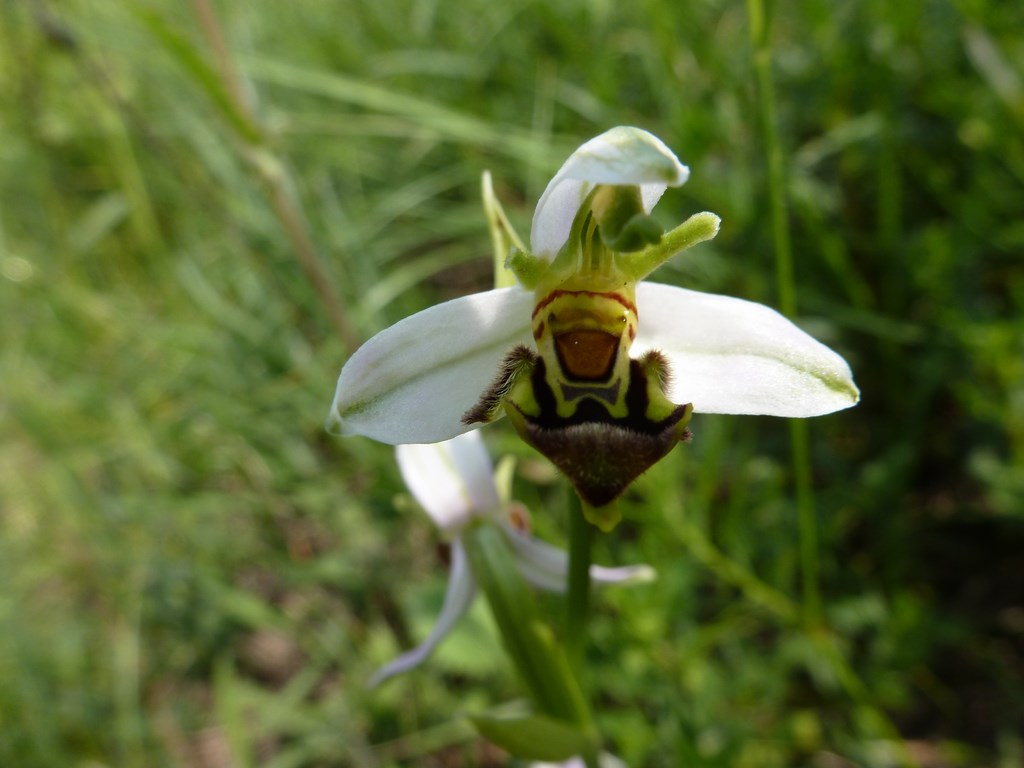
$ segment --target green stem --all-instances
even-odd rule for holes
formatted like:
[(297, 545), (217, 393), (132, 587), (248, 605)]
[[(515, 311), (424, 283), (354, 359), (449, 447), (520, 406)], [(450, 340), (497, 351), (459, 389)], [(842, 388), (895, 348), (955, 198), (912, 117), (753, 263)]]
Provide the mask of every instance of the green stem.
[(806, 621), (817, 625), (821, 620), (820, 566), (818, 525), (811, 479), (809, 431), (807, 421), (793, 418), (790, 422), (790, 430), (798, 519), (804, 615)]
[(759, 118), (766, 160), (768, 179), (769, 206), (772, 229), (777, 285), (780, 307), (784, 314), (791, 317), (797, 312), (794, 273), (788, 221), (788, 208), (785, 191), (784, 159), (779, 138), (775, 106), (775, 98), (771, 56), (770, 23), (766, 18), (763, 0), (748, 0), (747, 5), (753, 51), (753, 63), (757, 88)]
[[(567, 591), (566, 650), (569, 664), (586, 698), (584, 659), (585, 655), (590, 604), (590, 598), (593, 527), (584, 514), (581, 501), (574, 490), (570, 490), (568, 509), (569, 519), (569, 565)], [(581, 754), (586, 768), (600, 768), (597, 749)]]
[(532, 592), (519, 570), (501, 531), (492, 525), (480, 524), (469, 529), (463, 538), (472, 571), (489, 604), (505, 648), (540, 712), (556, 719), (587, 726), (592, 722), (589, 709), (564, 655), (555, 643), (553, 633), (542, 621)]
[(586, 634), (589, 609), (591, 550), (593, 527), (584, 517), (581, 502), (574, 491), (570, 491), (569, 516), (569, 566), (567, 590), (566, 644), (568, 659), (578, 679), (582, 677), (584, 655), (586, 644)]
[[(747, 5), (754, 59), (753, 63), (758, 94), (758, 107), (767, 166), (769, 202), (772, 227), (776, 277), (780, 307), (784, 315), (792, 317), (797, 313), (795, 279), (789, 228), (783, 157), (776, 120), (774, 86), (771, 67), (770, 21), (766, 18), (763, 0), (748, 0)], [(806, 422), (798, 419), (790, 421), (791, 453), (797, 504), (804, 620), (814, 624), (820, 621), (821, 609), (817, 520), (811, 480), (809, 440)]]

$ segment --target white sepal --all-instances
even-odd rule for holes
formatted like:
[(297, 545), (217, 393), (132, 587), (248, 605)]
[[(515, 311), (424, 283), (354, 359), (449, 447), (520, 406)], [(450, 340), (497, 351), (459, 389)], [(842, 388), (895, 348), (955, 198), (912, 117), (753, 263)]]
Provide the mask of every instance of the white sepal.
[(328, 431), (349, 435), (358, 434), (389, 444), (440, 442), (468, 430), (459, 420), (465, 411), (474, 405), (494, 377), (505, 354), (518, 343), (532, 343), (530, 321), (535, 297), (517, 286), (479, 293), (442, 303), (411, 316), (382, 331), (361, 346), (342, 368), (327, 421)]
[(493, 476), (492, 463), (478, 431), (472, 431), (442, 443), (430, 444), (404, 444), (396, 447), (396, 457), (404, 482), (419, 503), (431, 517), (440, 530), (450, 534), (457, 533), (474, 518), (497, 510), (500, 504)]
[(667, 395), (673, 403), (693, 403), (695, 413), (766, 415), (789, 417), (812, 417), (851, 407), (859, 401), (859, 393), (846, 360), (774, 310), (763, 305), (731, 297), (705, 293), (660, 284), (643, 282), (638, 285), (637, 302), (639, 314), (638, 337), (631, 352), (634, 358), (653, 348), (668, 356), (672, 376)]
[(476, 594), (476, 587), (461, 540), (454, 540), (451, 547), (451, 568), (448, 585), (441, 613), (428, 636), (419, 646), (401, 655), (380, 669), (370, 678), (368, 685), (373, 688), (388, 679), (417, 666), (428, 658), (450, 632), (455, 625), (468, 610)]
[(587, 195), (598, 184), (639, 186), (645, 212), (649, 213), (668, 186), (679, 186), (687, 180), (690, 171), (661, 140), (643, 129), (619, 125), (581, 145), (568, 159), (548, 184), (535, 209), (531, 232), (531, 248), (534, 255), (551, 261), (568, 238), (573, 220)]
[[(505, 531), (524, 578), (533, 585), (547, 591), (562, 593), (566, 590), (569, 557), (566, 551), (506, 525)], [(643, 564), (618, 567), (607, 567), (596, 565), (590, 567), (591, 578), (598, 584), (633, 584), (649, 582), (656, 578), (656, 572), (652, 567)]]

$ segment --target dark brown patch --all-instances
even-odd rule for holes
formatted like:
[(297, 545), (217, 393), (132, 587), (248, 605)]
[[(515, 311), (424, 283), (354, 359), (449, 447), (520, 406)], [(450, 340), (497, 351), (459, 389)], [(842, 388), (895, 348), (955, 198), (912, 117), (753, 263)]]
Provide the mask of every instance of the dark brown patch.
[(599, 330), (577, 330), (558, 334), (555, 338), (555, 347), (562, 370), (569, 379), (579, 381), (604, 381), (609, 378), (619, 350), (619, 337)]
[(524, 415), (526, 430), (524, 438), (551, 461), (567, 476), (583, 500), (595, 507), (603, 507), (618, 498), (632, 482), (651, 466), (666, 455), (681, 439), (686, 439), (687, 430), (679, 428), (679, 423), (688, 413), (688, 406), (678, 406), (670, 417), (661, 424), (659, 431), (643, 433), (618, 424), (605, 422), (590, 422), (555, 428), (540, 427)]

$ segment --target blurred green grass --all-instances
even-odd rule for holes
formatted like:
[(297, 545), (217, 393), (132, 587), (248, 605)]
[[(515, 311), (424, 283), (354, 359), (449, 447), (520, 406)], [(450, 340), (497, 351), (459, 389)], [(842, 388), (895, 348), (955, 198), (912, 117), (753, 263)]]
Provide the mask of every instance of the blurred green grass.
[[(217, 14), (248, 111), (234, 104), (195, 3), (11, 0), (0, 7), (0, 729), (0, 765), (377, 766), (504, 765), (457, 717), (516, 694), (485, 611), (476, 611), (429, 665), (374, 692), (362, 685), (374, 668), (425, 634), (439, 606), (446, 576), (441, 542), (405, 497), (388, 447), (326, 437), (321, 426), (347, 345), (295, 245), (301, 232), (358, 338), (434, 302), (489, 286), (489, 245), (478, 194), (479, 174), (489, 167), (510, 215), (524, 233), (542, 186), (571, 148), (613, 124), (638, 124), (661, 136), (694, 170), (688, 186), (668, 194), (656, 213), (668, 225), (704, 208), (723, 216), (720, 237), (660, 270), (659, 280), (776, 304), (764, 164), (745, 5), (733, 2), (488, 2), (216, 3)], [(627, 499), (625, 525), (598, 545), (602, 562), (645, 560), (660, 567), (655, 586), (600, 594), (590, 657), (601, 720), (613, 750), (635, 766), (1014, 766), (1024, 755), (1024, 337), (1024, 8), (999, 1), (833, 4), (808, 0), (774, 9), (771, 51), (786, 172), (801, 323), (849, 358), (865, 397), (859, 407), (809, 424), (822, 554), (823, 629), (800, 624), (797, 524), (785, 421), (697, 416), (695, 441), (647, 474)], [(563, 541), (563, 485), (502, 427), (488, 434), (493, 449), (521, 457), (516, 489), (544, 536)]]

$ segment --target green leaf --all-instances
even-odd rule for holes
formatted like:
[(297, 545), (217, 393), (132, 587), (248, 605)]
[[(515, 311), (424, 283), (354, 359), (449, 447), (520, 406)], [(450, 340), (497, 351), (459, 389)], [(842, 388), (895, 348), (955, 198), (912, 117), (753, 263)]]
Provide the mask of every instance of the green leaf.
[(182, 34), (167, 23), (161, 15), (147, 8), (139, 6), (129, 6), (132, 12), (162, 46), (184, 69), (210, 98), (221, 114), (246, 141), (258, 145), (262, 140), (261, 131), (237, 105), (216, 71), (210, 66), (191, 42)]
[(463, 538), (474, 576), (486, 596), (506, 650), (538, 709), (561, 720), (587, 724), (591, 721), (589, 709), (561, 648), (555, 644), (551, 630), (541, 621), (534, 596), (515, 563), (502, 532), (493, 525), (479, 524), (470, 529)]
[(482, 714), (469, 716), (470, 720), (482, 736), (519, 758), (530, 760), (563, 761), (596, 749), (595, 740), (593, 734), (573, 724), (537, 714), (508, 716)]

